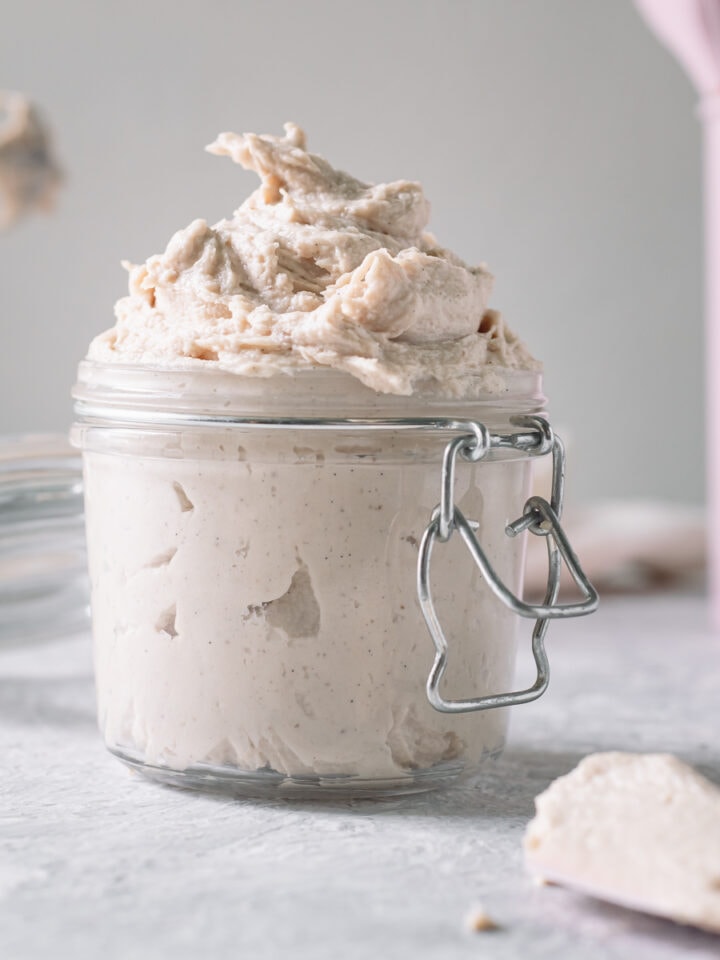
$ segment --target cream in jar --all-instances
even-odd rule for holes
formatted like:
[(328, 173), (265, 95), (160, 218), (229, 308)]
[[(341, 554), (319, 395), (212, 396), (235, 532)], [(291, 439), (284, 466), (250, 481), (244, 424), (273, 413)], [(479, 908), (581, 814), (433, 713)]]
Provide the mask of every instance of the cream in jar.
[[(229, 219), (211, 227), (199, 219), (173, 237), (164, 253), (130, 269), (130, 295), (117, 303), (115, 327), (95, 339), (79, 374), (77, 443), (83, 447), (99, 716), (106, 742), (122, 759), (192, 786), (225, 778), (247, 793), (277, 786), (292, 793), (334, 788), (351, 793), (421, 789), (468, 771), (504, 745), (506, 710), (459, 716), (433, 710), (424, 686), (433, 653), (414, 589), (419, 541), (437, 500), (444, 437), (433, 431), (355, 429), (328, 421), (428, 417), (481, 420), (503, 434), (513, 430), (511, 416), (542, 411), (538, 365), (487, 302), (492, 280), (484, 266), (469, 267), (425, 232), (429, 206), (416, 182), (365, 185), (306, 151), (303, 131), (288, 123), (285, 138), (224, 134), (209, 148), (259, 172), (263, 184)], [(463, 697), (510, 689), (514, 670), (515, 617), (492, 595), (458, 538), (438, 548), (432, 588), (455, 653), (445, 681), (449, 695)], [(523, 542), (507, 538), (504, 526), (520, 513), (529, 489), (529, 456), (495, 449), (482, 462), (458, 464), (456, 498), (478, 526), (492, 565), (515, 593), (521, 590)], [(299, 423), (304, 417), (328, 420), (324, 426)]]

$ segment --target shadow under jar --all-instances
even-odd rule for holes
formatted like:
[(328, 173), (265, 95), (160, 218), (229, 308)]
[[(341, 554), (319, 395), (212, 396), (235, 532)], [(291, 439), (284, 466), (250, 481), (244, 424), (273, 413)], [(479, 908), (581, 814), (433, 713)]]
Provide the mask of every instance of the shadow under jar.
[[(434, 648), (418, 597), (418, 554), (433, 547), (422, 539), (440, 496), (443, 454), (454, 436), (474, 440), (465, 422), (482, 423), (493, 436), (520, 432), (510, 418), (543, 412), (538, 374), (503, 371), (502, 390), (467, 400), (378, 395), (348, 375), (323, 369), (262, 379), (204, 370), (166, 370), (84, 362), (79, 369), (73, 442), (82, 449), (99, 723), (109, 750), (123, 761), (162, 782), (241, 795), (375, 797), (425, 790), (475, 772), (482, 760), (503, 749), (508, 716), (506, 709), (447, 712), (433, 708), (425, 691)], [(455, 701), (512, 690), (518, 616), (491, 591), (461, 536), (436, 536), (430, 582), (437, 617), (449, 639), (450, 657), (442, 681), (443, 697)], [(505, 526), (521, 513), (530, 489), (532, 450), (493, 445), (476, 463), (459, 455), (452, 465), (453, 498), (471, 524), (496, 574), (515, 596), (521, 593), (525, 537), (508, 537)]]

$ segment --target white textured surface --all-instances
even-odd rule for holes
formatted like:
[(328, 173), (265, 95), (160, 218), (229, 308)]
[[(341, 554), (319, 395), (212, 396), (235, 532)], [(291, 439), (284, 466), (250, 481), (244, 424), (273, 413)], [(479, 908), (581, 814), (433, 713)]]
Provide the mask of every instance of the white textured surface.
[[(703, 600), (692, 597), (658, 597), (605, 603), (595, 618), (554, 626), (548, 640), (554, 668), (551, 690), (541, 702), (515, 710), (509, 751), (476, 785), (405, 800), (332, 805), (225, 801), (161, 788), (132, 775), (105, 754), (95, 731), (89, 650), (85, 639), (0, 651), (0, 953), (2, 960), (57, 957), (147, 960), (163, 958), (365, 958), (579, 958), (717, 958), (720, 938), (587, 900), (560, 889), (535, 887), (524, 873), (519, 842), (537, 793), (587, 753), (599, 749), (672, 750), (720, 781), (720, 748), (717, 743), (720, 640), (706, 631)], [(503, 928), (473, 935), (464, 928), (464, 916), (479, 901)]]

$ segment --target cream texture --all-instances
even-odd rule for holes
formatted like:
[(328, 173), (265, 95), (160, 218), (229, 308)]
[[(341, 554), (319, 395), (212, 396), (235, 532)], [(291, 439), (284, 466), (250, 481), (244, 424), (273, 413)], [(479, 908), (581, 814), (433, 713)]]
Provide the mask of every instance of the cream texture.
[[(434, 651), (417, 603), (415, 577), (418, 542), (438, 497), (439, 457), (435, 438), (408, 455), (406, 441), (300, 432), (277, 434), (224, 430), (212, 433), (180, 433), (161, 450), (151, 437), (113, 454), (85, 451), (85, 485), (100, 726), (110, 747), (177, 770), (202, 763), (300, 776), (348, 775), (366, 779), (401, 778), (440, 763), (457, 772), (474, 769), (483, 755), (502, 749), (508, 711), (491, 711), (457, 717), (433, 711), (424, 690)], [(452, 652), (444, 693), (449, 696), (473, 696), (512, 688), (515, 652), (515, 619), (480, 583), (478, 572), (458, 537), (436, 549), (432, 582)], [(480, 522), (484, 547), (508, 584), (519, 588), (522, 546), (504, 535), (504, 525), (523, 503), (529, 482), (527, 461), (459, 465), (458, 493), (468, 514)]]
[(405, 180), (370, 186), (332, 167), (325, 159), (306, 150), (305, 133), (294, 124), (286, 124), (284, 137), (223, 133), (208, 149), (258, 173), (263, 183), (230, 218), (211, 226), (199, 219), (174, 235), (163, 254), (151, 257), (144, 265), (130, 267), (130, 293), (116, 305), (116, 325), (91, 343), (90, 359), (181, 367), (210, 363), (242, 375), (265, 376), (320, 365), (346, 371), (376, 391), (408, 395), (422, 386), (453, 396), (469, 396), (478, 391), (500, 389), (498, 368), (537, 369), (537, 365), (497, 312), (487, 308), (493, 278), (484, 266), (470, 267), (425, 232), (430, 209), (419, 184)]
[(50, 135), (34, 105), (22, 93), (0, 90), (0, 229), (7, 228), (30, 212), (37, 209), (46, 211), (52, 209), (61, 177), (59, 168), (52, 155)]
[[(440, 779), (466, 771), (503, 747), (507, 712), (493, 711), (458, 717), (433, 711), (424, 690), (434, 651), (417, 600), (415, 577), (419, 541), (438, 499), (443, 437), (217, 427), (109, 434), (105, 444), (90, 432), (83, 456), (100, 726), (111, 749), (178, 772), (204, 764), (250, 774), (408, 782), (423, 770)], [(487, 303), (493, 279), (484, 267), (468, 267), (425, 232), (429, 207), (417, 182), (366, 185), (306, 151), (303, 131), (288, 123), (285, 137), (222, 134), (209, 149), (259, 173), (262, 185), (231, 217), (212, 227), (199, 219), (173, 237), (164, 253), (130, 269), (130, 294), (116, 305), (116, 326), (93, 341), (89, 355), (100, 378), (118, 362), (136, 367), (152, 396), (163, 396), (153, 378), (184, 378), (188, 398), (197, 398), (191, 383), (212, 371), (212, 397), (227, 397), (225, 412), (254, 413), (223, 380), (248, 384), (284, 372), (263, 391), (255, 415), (285, 400), (285, 416), (351, 416), (355, 401), (414, 394), (394, 415), (427, 416), (435, 408), (426, 393), (470, 398), (507, 391), (512, 369), (533, 370), (538, 366)], [(490, 595), (459, 537), (438, 548), (431, 583), (453, 651), (443, 693), (457, 699), (512, 689), (516, 618)], [(458, 465), (457, 499), (479, 526), (484, 546), (506, 583), (520, 588), (523, 543), (506, 538), (504, 525), (521, 510), (529, 485), (529, 464), (519, 459)], [(482, 419), (482, 402), (462, 406)]]
[(606, 753), (587, 757), (568, 775), (560, 778), (536, 799), (537, 814), (527, 829), (524, 843), (527, 863), (531, 870), (548, 880), (564, 884), (606, 900), (720, 933), (720, 789), (673, 756)]

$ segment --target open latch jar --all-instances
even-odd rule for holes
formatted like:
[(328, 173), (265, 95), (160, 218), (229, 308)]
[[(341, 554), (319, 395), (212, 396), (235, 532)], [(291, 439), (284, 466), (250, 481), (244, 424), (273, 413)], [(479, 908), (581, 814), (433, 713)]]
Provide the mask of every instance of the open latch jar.
[[(376, 394), (347, 374), (321, 369), (263, 379), (196, 369), (171, 370), (87, 362), (80, 366), (73, 437), (83, 456), (99, 722), (108, 747), (120, 759), (154, 779), (178, 785), (252, 795), (353, 797), (422, 791), (472, 773), (505, 745), (507, 706), (536, 698), (549, 682), (543, 639), (549, 620), (589, 613), (598, 602), (560, 528), (564, 470), (562, 447), (544, 417), (538, 374), (499, 370), (500, 388), (466, 399)], [(548, 588), (543, 604), (529, 604), (521, 599), (525, 531), (548, 539)], [(518, 616), (535, 619), (532, 643), (538, 678), (529, 689), (512, 693)], [(532, 461), (541, 455), (554, 457), (552, 502), (529, 496)], [(561, 557), (584, 595), (570, 605), (556, 602)]]

